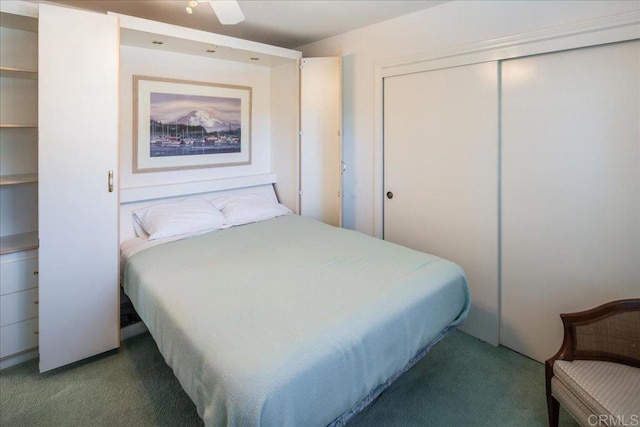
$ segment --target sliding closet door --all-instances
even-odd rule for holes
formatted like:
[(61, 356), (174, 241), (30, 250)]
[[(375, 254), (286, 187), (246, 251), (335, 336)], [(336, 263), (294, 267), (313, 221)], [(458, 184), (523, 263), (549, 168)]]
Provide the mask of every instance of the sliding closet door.
[[(118, 186), (117, 181), (118, 151), (118, 81), (119, 31), (117, 17), (40, 4), (39, 33), (39, 253), (39, 323), (40, 371), (46, 371), (119, 346), (118, 269)], [(111, 170), (113, 174), (111, 189), (109, 175)]]
[(336, 226), (341, 226), (342, 199), (341, 146), (341, 57), (325, 57), (323, 58), (304, 58), (301, 65), (300, 114), (301, 125), (300, 150), (300, 214)]
[(587, 309), (612, 300), (640, 296), (640, 125), (640, 43), (636, 41), (561, 52), (505, 61), (502, 65), (502, 258), (501, 343), (541, 362), (552, 356), (562, 342), (562, 326), (559, 314)]
[(471, 334), (495, 345), (498, 341), (498, 76), (497, 63), (479, 64), (384, 78), (384, 236), (386, 240), (449, 259), (459, 264), (467, 274), (472, 297), (472, 306), (469, 318), (461, 328)]

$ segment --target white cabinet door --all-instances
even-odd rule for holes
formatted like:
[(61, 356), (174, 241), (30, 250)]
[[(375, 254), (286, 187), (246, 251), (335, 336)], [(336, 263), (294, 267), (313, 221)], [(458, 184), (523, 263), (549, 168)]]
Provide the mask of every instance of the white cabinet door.
[(384, 85), (384, 183), (385, 193), (384, 214), (384, 236), (386, 240), (449, 259), (459, 264), (467, 273), (472, 299), (472, 306), (469, 317), (461, 329), (494, 345), (498, 343), (498, 83), (498, 63), (486, 63), (385, 78)]
[(336, 226), (341, 226), (341, 196), (342, 192), (341, 155), (341, 59), (336, 56), (326, 58), (306, 58), (302, 60), (301, 75), (300, 106), (301, 125), (300, 172), (300, 214)]
[(108, 187), (109, 170), (116, 174), (118, 163), (118, 87), (119, 29), (116, 17), (60, 7), (40, 4), (39, 31), (39, 216), (40, 370), (45, 371), (118, 347), (119, 343), (118, 297), (118, 185), (114, 180), (112, 193)]
[(501, 343), (539, 361), (550, 358), (561, 346), (563, 331), (559, 313), (585, 310), (615, 299), (640, 296), (640, 41), (560, 52), (506, 61), (502, 66), (502, 242)]

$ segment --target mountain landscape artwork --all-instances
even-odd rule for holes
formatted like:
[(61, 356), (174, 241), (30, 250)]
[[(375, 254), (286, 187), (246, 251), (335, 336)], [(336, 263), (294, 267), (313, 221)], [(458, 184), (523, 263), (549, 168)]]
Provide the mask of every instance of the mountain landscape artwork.
[(142, 173), (246, 165), (251, 165), (252, 105), (252, 87), (226, 84), (133, 75), (133, 173)]
[(149, 137), (150, 157), (182, 156), (233, 153), (241, 152), (242, 125), (241, 120), (241, 98), (150, 92), (150, 122)]

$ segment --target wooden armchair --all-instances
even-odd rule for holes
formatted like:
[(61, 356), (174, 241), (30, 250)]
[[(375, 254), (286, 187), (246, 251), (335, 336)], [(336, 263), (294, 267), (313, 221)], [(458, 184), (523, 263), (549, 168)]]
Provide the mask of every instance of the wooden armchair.
[(640, 425), (640, 299), (627, 299), (608, 303), (587, 311), (560, 315), (564, 326), (564, 339), (561, 347), (557, 353), (545, 363), (546, 391), (549, 423), (550, 427), (558, 427), (559, 403), (583, 426), (626, 425)]

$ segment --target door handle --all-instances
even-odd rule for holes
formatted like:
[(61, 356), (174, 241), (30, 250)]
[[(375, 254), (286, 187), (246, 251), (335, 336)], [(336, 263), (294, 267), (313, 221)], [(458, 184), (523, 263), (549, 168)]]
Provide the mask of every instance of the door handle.
[(108, 172), (108, 190), (109, 192), (113, 192), (113, 187), (114, 181), (113, 176), (113, 172), (114, 171), (110, 170)]
[(388, 199), (392, 199), (394, 195), (393, 194), (391, 191), (388, 191), (386, 194), (386, 195)]

